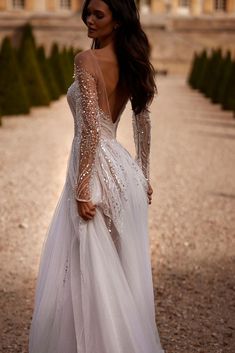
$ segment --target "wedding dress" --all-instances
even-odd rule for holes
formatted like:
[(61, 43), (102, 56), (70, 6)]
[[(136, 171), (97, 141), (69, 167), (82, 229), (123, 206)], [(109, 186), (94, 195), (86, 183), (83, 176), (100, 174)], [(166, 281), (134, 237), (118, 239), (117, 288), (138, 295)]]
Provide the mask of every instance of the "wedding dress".
[[(65, 184), (55, 210), (43, 245), (36, 288), (34, 309), (29, 338), (29, 353), (163, 353), (155, 320), (154, 300), (147, 224), (148, 208), (147, 190), (149, 173), (150, 119), (147, 111), (140, 114), (133, 114), (133, 125), (137, 156), (135, 161), (129, 153), (116, 139), (116, 130), (126, 103), (120, 94), (120, 109), (117, 115), (116, 122), (112, 120), (105, 79), (94, 50), (90, 49), (75, 57), (74, 83), (68, 89), (67, 98), (74, 120), (74, 136), (68, 161)], [(96, 206), (96, 215), (92, 220), (86, 221), (79, 217), (75, 197), (85, 200), (91, 200)]]

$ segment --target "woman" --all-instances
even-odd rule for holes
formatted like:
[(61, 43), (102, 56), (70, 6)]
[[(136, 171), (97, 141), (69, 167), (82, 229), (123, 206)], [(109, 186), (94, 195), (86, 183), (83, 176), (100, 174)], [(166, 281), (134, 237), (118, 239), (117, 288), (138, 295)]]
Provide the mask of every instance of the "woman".
[[(29, 345), (29, 353), (163, 353), (155, 321), (154, 301), (147, 226), (148, 202), (150, 205), (152, 190), (149, 180), (150, 123), (148, 107), (156, 91), (153, 69), (149, 61), (149, 46), (147, 38), (141, 28), (138, 14), (134, 0), (86, 0), (83, 7), (82, 18), (88, 28), (88, 36), (93, 39), (93, 45), (91, 49), (76, 55), (74, 82), (68, 90), (67, 97), (74, 119), (74, 135), (68, 165), (66, 181), (52, 220), (43, 249), (37, 282), (34, 312), (30, 330)], [(116, 130), (122, 113), (129, 98), (132, 103), (134, 136), (137, 152), (137, 160), (133, 160), (129, 153), (116, 141)]]

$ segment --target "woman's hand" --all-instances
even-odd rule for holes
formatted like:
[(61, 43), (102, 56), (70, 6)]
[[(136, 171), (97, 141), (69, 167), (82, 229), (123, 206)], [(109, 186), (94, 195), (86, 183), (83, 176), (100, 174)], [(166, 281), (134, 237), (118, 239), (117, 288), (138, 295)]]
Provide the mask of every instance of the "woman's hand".
[(92, 205), (94, 204), (90, 201), (87, 202), (81, 201), (76, 200), (78, 212), (81, 217), (86, 221), (90, 220), (95, 216), (96, 212), (96, 205)]
[(148, 187), (147, 193), (149, 204), (151, 204), (152, 198), (153, 190), (149, 182)]

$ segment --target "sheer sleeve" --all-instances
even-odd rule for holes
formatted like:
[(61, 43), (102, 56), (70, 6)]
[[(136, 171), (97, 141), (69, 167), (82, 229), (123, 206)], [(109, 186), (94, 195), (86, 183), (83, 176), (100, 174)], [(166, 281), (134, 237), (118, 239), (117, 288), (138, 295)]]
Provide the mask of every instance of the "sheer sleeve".
[(100, 137), (100, 129), (98, 117), (98, 104), (97, 85), (96, 78), (90, 66), (89, 60), (87, 60), (85, 53), (75, 56), (74, 67), (74, 77), (77, 82), (78, 96), (76, 114), (80, 114), (81, 124), (81, 137), (79, 159), (79, 165), (77, 179), (75, 186), (75, 198), (79, 201), (91, 201), (90, 186), (90, 180)]
[(136, 160), (138, 164), (141, 168), (146, 179), (149, 181), (149, 166), (150, 154), (151, 132), (151, 123), (149, 111), (145, 110), (144, 111), (138, 114), (133, 113), (132, 120), (133, 126), (134, 138), (136, 150)]

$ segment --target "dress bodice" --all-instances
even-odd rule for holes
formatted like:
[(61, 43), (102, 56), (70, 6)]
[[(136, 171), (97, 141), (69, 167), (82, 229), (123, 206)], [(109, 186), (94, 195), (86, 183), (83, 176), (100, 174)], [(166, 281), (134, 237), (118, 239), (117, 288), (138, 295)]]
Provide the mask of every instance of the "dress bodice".
[[(77, 85), (77, 81), (74, 81), (68, 89), (67, 92), (67, 100), (73, 116), (74, 122), (74, 136), (79, 138), (81, 130), (82, 116), (78, 115), (76, 109), (76, 102), (78, 102), (82, 99), (80, 91), (78, 89)], [(99, 106), (97, 111), (98, 115), (97, 119), (99, 119), (100, 129), (100, 136), (102, 139), (109, 138), (116, 138), (116, 134), (118, 125), (120, 121), (121, 113), (123, 112), (120, 112), (118, 119), (114, 122), (113, 123), (111, 119)], [(125, 107), (123, 107), (122, 111), (123, 111)]]
[[(91, 177), (94, 170), (94, 166), (101, 151), (105, 148), (104, 141), (116, 140), (116, 131), (123, 111), (127, 103), (124, 92), (119, 91), (117, 116), (113, 117), (111, 112), (108, 95), (103, 76), (96, 57), (89, 50), (79, 54), (75, 57), (74, 68), (74, 81), (67, 91), (67, 99), (73, 115), (74, 123), (74, 133), (75, 141), (78, 141), (79, 160), (78, 179), (75, 187), (76, 191), (76, 197), (78, 201), (87, 201), (91, 200), (90, 184)], [(137, 155), (136, 160), (141, 168), (147, 181), (149, 177), (150, 128), (150, 121), (148, 109), (138, 114), (133, 113), (133, 128)]]

